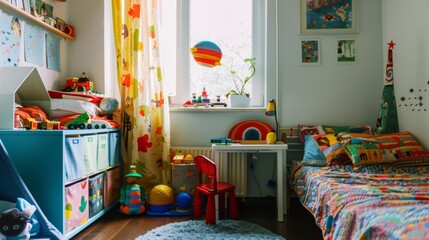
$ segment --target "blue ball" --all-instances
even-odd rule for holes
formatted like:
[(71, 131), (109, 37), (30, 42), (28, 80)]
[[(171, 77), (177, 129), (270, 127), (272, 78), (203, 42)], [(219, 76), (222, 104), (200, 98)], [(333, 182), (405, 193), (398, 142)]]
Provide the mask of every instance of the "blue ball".
[(176, 202), (179, 208), (183, 209), (187, 209), (191, 207), (192, 202), (192, 198), (190, 194), (186, 192), (182, 192), (176, 196)]

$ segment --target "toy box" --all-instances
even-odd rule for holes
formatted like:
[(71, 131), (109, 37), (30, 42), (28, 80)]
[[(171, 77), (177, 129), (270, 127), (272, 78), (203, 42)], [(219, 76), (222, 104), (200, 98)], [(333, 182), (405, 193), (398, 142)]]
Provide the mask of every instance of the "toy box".
[(84, 145), (84, 172), (85, 174), (89, 174), (97, 171), (97, 149), (98, 145), (97, 141), (98, 139), (97, 135), (93, 134), (91, 135), (84, 135), (82, 136)]
[(104, 207), (104, 173), (100, 173), (93, 177), (89, 178), (89, 215), (90, 219), (92, 217), (101, 211)]
[(105, 172), (105, 178), (104, 185), (105, 183), (104, 192), (104, 207), (106, 208), (112, 204), (119, 199), (120, 195), (120, 187), (121, 189), (120, 180), (120, 170), (119, 166), (109, 170)]
[(64, 165), (65, 165), (65, 171), (66, 181), (71, 181), (78, 178), (82, 177), (84, 174), (84, 168), (83, 163), (84, 153), (83, 142), (80, 136), (67, 136), (65, 139), (65, 143), (66, 153)]
[(65, 204), (64, 208), (65, 214), (65, 229), (66, 233), (83, 224), (88, 221), (89, 216), (88, 203), (88, 180), (86, 179), (65, 187)]
[(15, 111), (15, 103), (22, 104), (35, 105), (43, 109), (49, 117), (51, 113), (51, 100), (40, 75), (35, 67), (0, 67), (0, 107), (2, 114), (0, 114), (0, 129), (5, 129), (10, 130), (14, 129), (14, 125), (15, 119), (14, 115)]
[(104, 133), (102, 134), (98, 134), (97, 137), (97, 170), (100, 170), (109, 167), (109, 152), (108, 143), (109, 145), (108, 133)]
[(172, 168), (172, 186), (174, 194), (176, 195), (182, 192), (187, 192), (193, 196), (195, 192), (195, 189), (198, 184), (199, 178), (198, 171), (195, 165), (196, 164), (171, 164)]

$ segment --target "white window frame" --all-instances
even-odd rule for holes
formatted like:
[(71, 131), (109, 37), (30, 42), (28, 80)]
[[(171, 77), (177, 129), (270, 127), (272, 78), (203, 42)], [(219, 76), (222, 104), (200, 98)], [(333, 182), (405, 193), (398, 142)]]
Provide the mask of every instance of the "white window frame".
[[(253, 37), (252, 43), (253, 49), (253, 55), (257, 60), (257, 70), (252, 82), (252, 93), (259, 93), (258, 96), (251, 96), (250, 107), (264, 107), (270, 98), (278, 98), (277, 89), (278, 84), (277, 63), (277, 0), (253, 0), (254, 8), (254, 31), (253, 35), (259, 38)], [(191, 98), (190, 87), (190, 75), (189, 62), (191, 59), (189, 52), (189, 26), (189, 9), (189, 0), (177, 1), (177, 28), (176, 63), (176, 74), (175, 79), (166, 80), (167, 82), (176, 80), (176, 93), (184, 93), (176, 96), (171, 96), (171, 101), (175, 106), (179, 106)], [(258, 19), (261, 19), (262, 24), (258, 24)]]

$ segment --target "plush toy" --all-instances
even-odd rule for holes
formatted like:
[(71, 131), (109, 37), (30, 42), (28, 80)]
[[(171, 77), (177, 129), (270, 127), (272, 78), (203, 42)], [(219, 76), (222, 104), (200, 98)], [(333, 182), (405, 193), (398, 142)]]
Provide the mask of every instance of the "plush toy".
[(121, 188), (120, 197), (119, 201), (121, 205), (120, 208), (120, 212), (128, 215), (132, 215), (144, 213), (146, 209), (145, 204), (145, 189), (138, 184), (138, 180), (143, 176), (136, 172), (136, 168), (133, 164), (130, 167), (130, 172), (125, 177), (125, 185)]
[(19, 240), (23, 239), (25, 240), (30, 238), (30, 231), (33, 225), (29, 222), (30, 218), (36, 210), (36, 207), (33, 205), (29, 205), (29, 206), (22, 211), (22, 212), (15, 208), (10, 209), (3, 212), (0, 217), (0, 239), (15, 240)]

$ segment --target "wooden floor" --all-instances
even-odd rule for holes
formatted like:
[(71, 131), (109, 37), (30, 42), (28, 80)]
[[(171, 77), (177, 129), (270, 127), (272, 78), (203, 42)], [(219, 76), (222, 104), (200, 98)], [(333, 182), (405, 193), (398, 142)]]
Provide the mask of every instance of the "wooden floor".
[[(275, 199), (266, 198), (260, 199), (247, 199), (243, 201), (238, 200), (239, 219), (251, 222), (262, 226), (279, 235), (283, 236), (288, 240), (316, 240), (323, 239), (321, 231), (316, 225), (313, 217), (306, 209), (302, 207), (297, 198), (291, 198), (290, 209), (283, 222), (277, 222), (277, 214), (275, 206)], [(73, 240), (116, 239), (135, 239), (137, 236), (142, 235), (149, 230), (168, 223), (193, 219), (193, 217), (153, 217), (145, 215), (135, 216), (126, 216), (118, 212), (117, 209), (113, 209), (73, 238)]]

